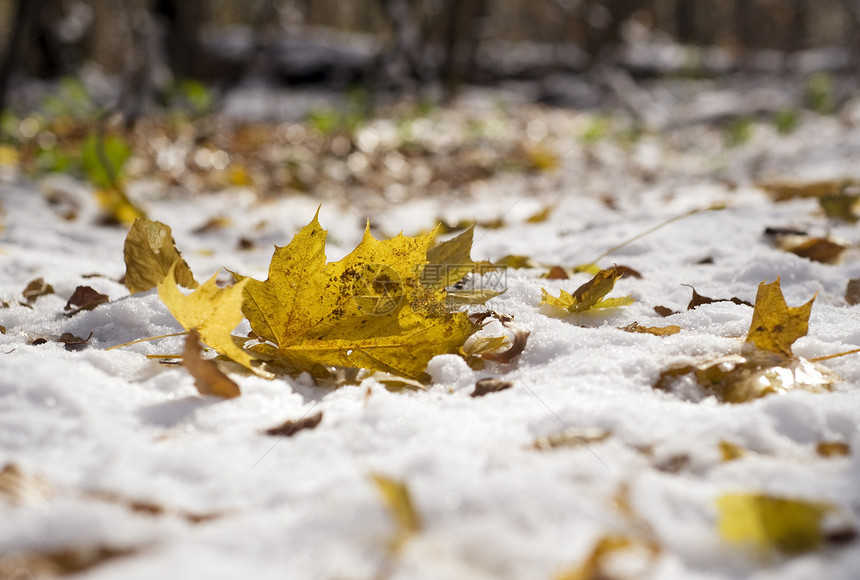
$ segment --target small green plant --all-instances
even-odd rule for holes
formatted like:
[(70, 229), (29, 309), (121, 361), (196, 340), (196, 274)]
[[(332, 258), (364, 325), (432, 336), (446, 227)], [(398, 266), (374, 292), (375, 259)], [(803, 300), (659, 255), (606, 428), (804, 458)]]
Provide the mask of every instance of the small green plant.
[(787, 108), (776, 112), (773, 117), (773, 122), (777, 130), (781, 134), (787, 134), (791, 133), (796, 129), (799, 122), (799, 114), (797, 110), (792, 108)]
[(751, 139), (753, 131), (753, 123), (748, 117), (737, 117), (728, 124), (726, 131), (726, 142), (728, 146), (733, 147), (742, 145)]
[(825, 72), (819, 72), (810, 76), (806, 85), (806, 94), (807, 100), (811, 109), (822, 114), (832, 114), (835, 110), (834, 87), (833, 79), (831, 75)]

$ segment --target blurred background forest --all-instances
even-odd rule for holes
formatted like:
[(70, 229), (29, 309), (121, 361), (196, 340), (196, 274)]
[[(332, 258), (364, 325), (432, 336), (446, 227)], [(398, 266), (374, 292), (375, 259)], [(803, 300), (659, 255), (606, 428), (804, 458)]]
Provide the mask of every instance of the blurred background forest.
[(607, 63), (623, 68), (635, 78), (663, 75), (711, 76), (740, 71), (767, 72), (808, 72), (812, 69), (839, 72), (857, 70), (856, 56), (860, 45), (860, 0), (459, 0), (0, 0), (0, 42), (4, 52), (0, 70), (0, 104), (27, 97), (26, 92), (15, 90), (23, 79), (51, 79), (78, 74), (86, 64), (121, 82), (124, 113), (134, 116), (179, 79), (198, 79), (222, 92), (250, 79), (263, 79), (275, 85), (294, 86), (316, 82), (337, 88), (359, 85), (372, 90), (414, 91), (432, 86), (448, 97), (464, 83), (493, 83), (503, 79), (540, 79), (556, 73), (584, 73)]

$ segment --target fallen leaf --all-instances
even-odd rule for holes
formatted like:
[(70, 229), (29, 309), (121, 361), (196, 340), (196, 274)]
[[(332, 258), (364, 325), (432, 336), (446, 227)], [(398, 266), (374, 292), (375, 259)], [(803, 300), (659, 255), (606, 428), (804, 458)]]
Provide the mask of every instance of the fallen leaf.
[(663, 317), (667, 317), (679, 313), (670, 308), (663, 306), (657, 305), (653, 309), (656, 313)]
[(541, 266), (531, 258), (523, 255), (506, 255), (492, 262), (496, 266), (501, 266), (516, 269), (537, 268)]
[(772, 394), (782, 393), (796, 389), (820, 392), (828, 391), (833, 383), (839, 379), (829, 369), (806, 359), (794, 358), (761, 350), (754, 350), (745, 354), (731, 354), (697, 365), (686, 365), (666, 370), (662, 372), (655, 386), (658, 390), (673, 391), (677, 380), (682, 376), (689, 375), (693, 376), (698, 384), (722, 402), (741, 403)]
[(540, 450), (546, 450), (559, 447), (567, 447), (588, 446), (592, 444), (604, 441), (611, 437), (612, 432), (604, 429), (596, 428), (575, 430), (567, 429), (560, 433), (539, 438), (534, 442), (533, 447)]
[(420, 516), (414, 506), (408, 488), (404, 482), (396, 480), (377, 474), (372, 474), (371, 478), (384, 504), (395, 523), (396, 529), (391, 545), (392, 549), (396, 551), (408, 540), (422, 529), (422, 524)]
[(563, 267), (559, 266), (552, 266), (548, 272), (543, 276), (546, 279), (569, 279), (569, 276), (567, 272)]
[[(609, 534), (601, 537), (594, 546), (584, 562), (555, 576), (555, 580), (606, 580), (618, 578), (611, 570), (613, 561), (616, 556), (625, 555), (627, 560), (625, 568), (630, 577), (650, 577), (649, 570), (660, 551), (659, 545), (649, 542), (644, 542), (624, 536)], [(631, 562), (635, 568), (631, 571)]]
[(62, 334), (57, 341), (64, 344), (65, 349), (68, 351), (75, 351), (82, 350), (89, 340), (93, 335), (92, 330), (86, 338), (81, 338), (67, 332)]
[(541, 304), (545, 304), (566, 310), (571, 313), (581, 313), (593, 309), (617, 307), (631, 304), (634, 300), (630, 297), (625, 297), (605, 299), (606, 295), (613, 289), (615, 281), (622, 275), (614, 267), (601, 270), (589, 281), (579, 287), (571, 294), (562, 289), (559, 297), (553, 297), (542, 287), (542, 300)]
[(317, 427), (320, 423), (323, 417), (322, 412), (318, 412), (312, 415), (305, 416), (297, 420), (288, 420), (278, 426), (267, 429), (263, 432), (267, 435), (285, 437), (291, 437), (300, 431)]
[(721, 536), (726, 540), (735, 544), (746, 545), (765, 553), (774, 550), (789, 554), (797, 554), (814, 550), (821, 546), (827, 537), (822, 525), (825, 516), (838, 511), (835, 505), (829, 503), (796, 499), (781, 498), (759, 493), (727, 493), (717, 498), (717, 507), (719, 515), (718, 529)]
[(721, 456), (722, 462), (728, 462), (740, 459), (746, 454), (746, 450), (741, 446), (721, 439), (718, 445)]
[(851, 449), (848, 443), (841, 441), (826, 441), (817, 443), (815, 450), (817, 454), (823, 457), (846, 456), (850, 456), (851, 452)]
[(7, 578), (13, 580), (36, 578), (46, 578), (73, 575), (86, 571), (108, 561), (121, 557), (130, 556), (137, 551), (132, 548), (123, 548), (107, 545), (78, 545), (56, 550), (51, 550), (27, 552), (13, 552), (0, 556), (0, 574), (4, 573), (6, 569), (13, 569), (13, 574)]
[(692, 296), (690, 302), (688, 303), (687, 310), (690, 310), (702, 305), (720, 302), (726, 302), (728, 301), (740, 305), (754, 306), (752, 304), (739, 298), (735, 297), (724, 299), (715, 299), (701, 295), (690, 285), (684, 284), (684, 286), (690, 287), (692, 291)]
[(179, 291), (174, 275), (175, 266), (170, 266), (164, 279), (158, 285), (158, 295), (178, 322), (187, 330), (196, 330), (204, 343), (238, 363), (255, 372), (259, 370), (252, 363), (255, 357), (236, 345), (231, 333), (242, 319), (243, 291), (248, 281), (242, 281), (223, 289), (217, 287), (215, 282), (217, 273), (189, 295), (184, 295)]
[(213, 360), (208, 360), (201, 358), (200, 336), (196, 330), (191, 329), (186, 337), (182, 360), (183, 366), (187, 368), (189, 374), (193, 377), (195, 386), (201, 395), (210, 395), (229, 399), (240, 396), (241, 392), (237, 384), (221, 371)]
[(91, 310), (102, 304), (109, 302), (109, 296), (100, 293), (88, 286), (77, 286), (72, 295), (67, 302), (64, 309), (69, 310), (75, 309), (68, 315), (73, 315), (84, 310)]
[(820, 205), (827, 217), (842, 220), (849, 223), (855, 223), (859, 220), (856, 212), (860, 199), (860, 195), (856, 194), (846, 194), (842, 193), (837, 195), (826, 195), (819, 198)]
[(643, 277), (641, 273), (634, 269), (628, 266), (620, 265), (615, 265), (616, 272), (622, 277), (630, 277), (640, 279)]
[(846, 288), (845, 297), (846, 302), (850, 305), (855, 305), (860, 303), (860, 279), (850, 279), (847, 284)]
[(821, 198), (828, 196), (841, 195), (846, 188), (852, 186), (851, 180), (821, 180), (823, 181), (803, 182), (790, 182), (786, 181), (780, 182), (767, 182), (757, 183), (756, 186), (764, 190), (777, 202), (786, 201), (799, 198)]
[(38, 278), (28, 283), (22, 293), (28, 304), (32, 304), (37, 298), (55, 293), (54, 288), (42, 278)]
[(485, 378), (477, 381), (477, 382), (473, 391), (470, 395), (472, 397), (481, 397), (491, 393), (493, 393), (512, 388), (513, 384), (512, 382), (493, 378)]
[(504, 315), (496, 315), (495, 317), (499, 320), (504, 328), (511, 333), (513, 339), (509, 348), (503, 351), (499, 352), (495, 350), (487, 350), (479, 354), (483, 359), (498, 362), (505, 364), (509, 363), (517, 356), (522, 353), (526, 345), (530, 332), (517, 326), (512, 323), (512, 317)]
[(412, 379), (424, 378), (427, 362), (437, 354), (456, 353), (468, 337), (477, 330), (464, 312), (450, 312), (447, 307), (445, 290), (431, 289), (421, 284), (419, 280), (436, 232), (413, 238), (400, 235), (387, 240), (377, 241), (367, 229), (359, 245), (339, 262), (325, 263), (325, 233), (315, 216), (311, 223), (304, 227), (287, 246), (276, 248), (266, 281), (247, 279), (243, 311), (255, 333), (268, 342), (250, 348), (292, 373), (306, 371), (318, 376), (325, 366), (356, 367), (385, 372)]
[(620, 330), (633, 333), (642, 333), (651, 334), (657, 336), (666, 336), (680, 333), (681, 329), (678, 325), (671, 325), (663, 327), (648, 327), (639, 325), (639, 323), (634, 321), (634, 322), (624, 327), (619, 327)]
[(547, 221), (550, 216), (555, 209), (555, 207), (551, 205), (547, 205), (537, 212), (528, 217), (526, 221), (528, 223), (541, 223)]
[(175, 265), (175, 280), (185, 288), (194, 288), (198, 286), (187, 264), (182, 258), (175, 246), (170, 227), (159, 222), (140, 217), (135, 220), (126, 237), (124, 248), (124, 256), (126, 268), (124, 283), (132, 294), (149, 290), (163, 282), (168, 272)]
[(53, 494), (50, 484), (44, 478), (25, 472), (13, 463), (8, 463), (0, 471), (0, 498), (13, 505), (21, 506), (42, 504), (51, 498)]
[(759, 286), (756, 298), (751, 325), (747, 336), (746, 343), (759, 349), (792, 357), (791, 345), (799, 338), (806, 335), (808, 330), (808, 322), (815, 296), (802, 306), (788, 308), (780, 288), (780, 281), (778, 277), (775, 282), (769, 284), (762, 282)]
[(813, 261), (825, 263), (831, 263), (835, 262), (847, 247), (826, 238), (817, 237), (813, 237), (795, 245), (782, 248), (801, 257), (809, 259)]

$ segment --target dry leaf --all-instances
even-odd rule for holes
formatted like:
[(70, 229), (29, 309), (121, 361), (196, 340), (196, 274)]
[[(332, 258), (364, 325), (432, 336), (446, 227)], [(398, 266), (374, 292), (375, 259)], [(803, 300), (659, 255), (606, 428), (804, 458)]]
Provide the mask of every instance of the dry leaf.
[[(637, 570), (630, 577), (650, 577), (649, 570), (660, 551), (660, 547), (652, 543), (635, 540), (625, 536), (615, 535), (605, 535), (599, 539), (584, 562), (555, 576), (555, 580), (608, 580), (618, 578), (611, 570), (612, 566), (612, 561), (615, 557), (623, 555), (635, 562)], [(631, 574), (629, 561), (624, 568)]]
[(847, 284), (846, 288), (845, 297), (846, 302), (850, 305), (855, 305), (860, 303), (860, 279), (850, 279)]
[(624, 327), (619, 327), (620, 330), (633, 333), (642, 333), (651, 334), (657, 336), (666, 336), (680, 333), (681, 329), (678, 325), (671, 325), (663, 327), (648, 327), (639, 325), (639, 323), (634, 321), (634, 322)]
[(759, 285), (751, 325), (745, 342), (759, 349), (792, 357), (791, 345), (799, 338), (806, 335), (808, 330), (808, 322), (815, 296), (802, 306), (788, 308), (780, 288), (780, 278), (770, 284), (763, 282)]
[(83, 349), (93, 335), (92, 330), (86, 338), (81, 338), (67, 332), (62, 334), (57, 341), (65, 344), (64, 346), (67, 351), (75, 351)]
[(183, 353), (182, 363), (194, 380), (195, 387), (203, 395), (210, 395), (225, 398), (231, 398), (238, 397), (241, 393), (238, 385), (219, 369), (215, 361), (201, 358), (201, 349), (199, 341), (200, 337), (196, 330), (191, 330), (186, 337)]
[(555, 207), (551, 205), (547, 205), (540, 210), (534, 214), (528, 217), (526, 221), (528, 223), (541, 223), (547, 221), (550, 216), (555, 209)]
[(576, 430), (568, 429), (560, 433), (539, 438), (534, 442), (533, 447), (540, 450), (546, 450), (559, 447), (569, 447), (586, 446), (607, 440), (613, 433), (605, 429), (595, 428)]
[(663, 317), (667, 317), (678, 313), (670, 308), (663, 306), (658, 305), (653, 308), (656, 313)]
[(701, 305), (714, 303), (717, 302), (724, 302), (729, 301), (739, 305), (754, 306), (748, 302), (735, 297), (724, 299), (715, 299), (698, 294), (698, 292), (692, 286), (684, 284), (684, 286), (690, 287), (692, 291), (692, 296), (690, 302), (688, 303), (687, 310), (693, 309)]
[(196, 288), (197, 284), (187, 264), (182, 258), (175, 246), (170, 227), (159, 222), (139, 217), (134, 222), (125, 240), (124, 253), (126, 268), (124, 283), (132, 294), (149, 290), (159, 285), (166, 277), (169, 269), (176, 264), (174, 276), (177, 282), (185, 288)]
[(174, 276), (174, 265), (168, 269), (165, 279), (158, 286), (158, 295), (178, 322), (187, 330), (196, 330), (204, 343), (238, 363), (255, 372), (259, 369), (252, 364), (254, 357), (236, 345), (231, 333), (242, 319), (241, 307), (243, 298), (243, 291), (247, 281), (242, 281), (230, 287), (221, 289), (217, 287), (215, 281), (217, 273), (188, 296), (179, 291)]
[(51, 498), (53, 492), (47, 480), (23, 471), (16, 464), (8, 463), (0, 472), (0, 498), (14, 505), (30, 505), (41, 504)]
[(326, 366), (357, 367), (386, 372), (412, 379), (423, 378), (427, 362), (437, 354), (456, 353), (468, 337), (477, 330), (465, 313), (448, 311), (445, 291), (429, 289), (419, 282), (435, 233), (412, 238), (401, 235), (382, 241), (374, 239), (368, 229), (357, 247), (339, 262), (325, 263), (325, 233), (316, 216), (287, 246), (276, 248), (266, 281), (247, 280), (243, 310), (255, 333), (268, 342), (251, 348), (292, 372), (306, 371), (318, 377)]
[(562, 289), (559, 297), (553, 297), (542, 287), (542, 304), (546, 304), (566, 310), (571, 313), (581, 313), (593, 309), (617, 307), (631, 304), (634, 300), (630, 297), (625, 297), (605, 299), (604, 297), (613, 289), (615, 282), (622, 274), (613, 266), (612, 268), (601, 270), (589, 281), (579, 287), (571, 294)]
[[(121, 548), (105, 545), (79, 545), (58, 550), (34, 552), (14, 552), (0, 557), (0, 578), (12, 580), (29, 580), (33, 578), (46, 578), (79, 574), (113, 559), (134, 554), (136, 550), (131, 548)], [(6, 569), (12, 569), (12, 575), (5, 576)]]
[(569, 279), (569, 276), (567, 272), (563, 267), (559, 266), (552, 266), (548, 272), (542, 277), (546, 279)]
[(741, 458), (746, 454), (746, 450), (741, 446), (722, 439), (718, 445), (722, 461), (725, 462), (733, 461)]
[(843, 193), (836, 195), (826, 195), (819, 198), (819, 202), (822, 209), (829, 218), (839, 219), (851, 223), (855, 223), (859, 220), (856, 212), (860, 199), (860, 195)]
[(848, 443), (840, 441), (829, 441), (825, 442), (819, 442), (816, 446), (816, 453), (823, 457), (846, 456), (850, 456), (851, 450)]
[(530, 334), (530, 331), (518, 327), (512, 323), (512, 316), (500, 315), (492, 313), (501, 323), (504, 328), (511, 333), (513, 339), (509, 348), (503, 351), (499, 352), (488, 350), (484, 351), (480, 355), (483, 359), (498, 362), (505, 364), (509, 363), (517, 356), (523, 352)]
[(77, 286), (72, 295), (67, 302), (64, 308), (66, 310), (71, 310), (75, 308), (68, 316), (74, 315), (83, 310), (91, 310), (100, 305), (109, 302), (109, 296), (100, 293), (88, 286)]
[(303, 417), (297, 420), (288, 420), (280, 425), (265, 430), (264, 433), (267, 435), (285, 437), (291, 437), (300, 431), (317, 427), (320, 423), (323, 417), (322, 412), (318, 412), (312, 415)]
[(54, 288), (42, 278), (38, 278), (28, 283), (22, 294), (28, 304), (32, 303), (38, 298), (42, 296), (53, 294), (55, 293)]
[(472, 397), (481, 397), (491, 393), (493, 393), (512, 388), (513, 384), (512, 382), (499, 379), (489, 378), (485, 378), (477, 381), (477, 382), (473, 391), (470, 395)]
[[(839, 511), (834, 505), (828, 503), (775, 497), (758, 493), (728, 493), (717, 498), (717, 507), (719, 514), (719, 533), (726, 541), (751, 547), (765, 554), (773, 550), (790, 554), (797, 554), (817, 549), (830, 535), (821, 528), (825, 516)], [(849, 530), (840, 529), (838, 533), (844, 533)]]
[(767, 182), (755, 184), (760, 188), (766, 191), (777, 202), (800, 198), (821, 198), (828, 196), (841, 195), (846, 188), (852, 185), (852, 181), (840, 180), (824, 180), (812, 182)]
[(380, 496), (396, 525), (396, 530), (392, 542), (392, 549), (397, 550), (409, 539), (423, 528), (420, 516), (414, 506), (408, 489), (404, 482), (376, 474), (372, 474), (372, 479)]

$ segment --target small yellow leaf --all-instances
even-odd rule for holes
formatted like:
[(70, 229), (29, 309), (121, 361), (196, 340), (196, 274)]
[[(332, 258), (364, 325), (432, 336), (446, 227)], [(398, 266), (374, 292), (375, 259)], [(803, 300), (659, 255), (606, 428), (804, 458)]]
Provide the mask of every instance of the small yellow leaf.
[(624, 297), (605, 299), (606, 295), (612, 290), (617, 279), (621, 277), (621, 273), (614, 267), (601, 270), (590, 280), (581, 286), (572, 294), (562, 289), (559, 297), (552, 297), (546, 290), (542, 289), (542, 302), (552, 306), (565, 309), (572, 313), (581, 313), (593, 309), (618, 307), (628, 305), (634, 301), (631, 297)]
[(746, 450), (741, 446), (725, 440), (720, 440), (718, 445), (722, 461), (727, 462), (733, 461), (741, 458), (746, 454)]
[(762, 282), (758, 288), (751, 325), (745, 342), (759, 349), (792, 357), (791, 345), (799, 338), (806, 335), (808, 330), (808, 321), (815, 296), (802, 306), (788, 308), (780, 288), (780, 278), (770, 284)]
[(214, 361), (201, 358), (201, 350), (199, 342), (199, 335), (196, 330), (191, 330), (186, 338), (183, 353), (182, 362), (194, 379), (195, 388), (203, 395), (211, 395), (224, 398), (234, 398), (241, 394), (239, 386), (220, 370)]
[[(611, 565), (616, 557), (623, 555), (627, 557), (628, 561), (626, 568), (630, 573), (629, 577), (634, 578), (638, 577), (643, 578), (653, 576), (650, 572), (654, 560), (660, 552), (659, 546), (650, 542), (645, 542), (618, 535), (605, 535), (599, 539), (584, 562), (555, 576), (555, 580), (602, 580), (618, 577), (611, 571)], [(631, 564), (636, 569), (631, 571)]]
[(640, 325), (638, 322), (634, 322), (624, 327), (620, 327), (620, 330), (633, 333), (640, 333), (651, 334), (657, 336), (667, 336), (679, 333), (682, 329), (676, 325), (670, 325), (663, 327), (648, 327)]
[(727, 541), (738, 544), (749, 545), (761, 551), (777, 550), (782, 552), (794, 554), (816, 549), (824, 540), (821, 525), (824, 515), (836, 509), (833, 505), (823, 502), (814, 502), (803, 500), (779, 498), (757, 493), (729, 493), (721, 496), (716, 500), (719, 514), (718, 532)]
[(168, 271), (175, 265), (175, 279), (185, 288), (196, 288), (197, 284), (188, 266), (182, 258), (175, 246), (170, 227), (162, 223), (138, 217), (134, 222), (125, 240), (124, 253), (126, 267), (125, 284), (132, 294), (149, 290), (159, 285), (165, 278)]
[(121, 190), (115, 187), (102, 188), (95, 191), (95, 196), (97, 201), (102, 208), (107, 211), (108, 215), (117, 222), (121, 224), (131, 224), (140, 218), (145, 218), (145, 213), (133, 203)]
[(550, 216), (555, 209), (555, 207), (551, 205), (547, 205), (539, 211), (527, 218), (526, 223), (541, 223), (547, 221)]
[(175, 266), (171, 266), (165, 278), (158, 286), (158, 295), (179, 323), (187, 330), (195, 330), (199, 333), (201, 341), (238, 363), (253, 371), (257, 370), (252, 364), (253, 357), (246, 351), (236, 345), (230, 332), (242, 321), (241, 307), (244, 287), (247, 283), (247, 279), (227, 288), (218, 288), (215, 283), (216, 274), (189, 295), (182, 294), (179, 290), (174, 276)]
[(408, 489), (405, 483), (377, 474), (372, 474), (372, 479), (381, 498), (395, 523), (397, 529), (392, 542), (392, 548), (396, 550), (408, 539), (421, 530), (422, 526), (421, 518), (414, 506)]

